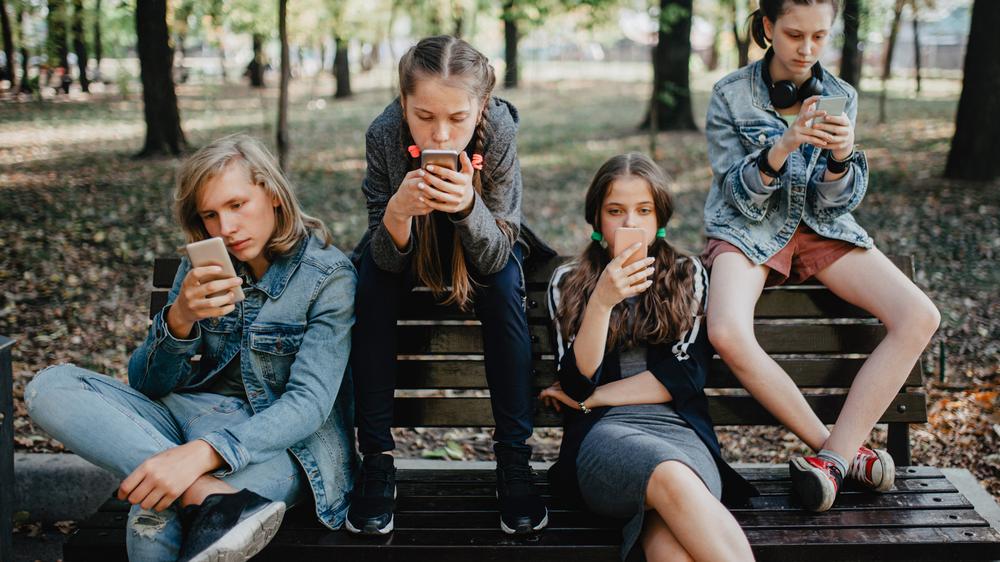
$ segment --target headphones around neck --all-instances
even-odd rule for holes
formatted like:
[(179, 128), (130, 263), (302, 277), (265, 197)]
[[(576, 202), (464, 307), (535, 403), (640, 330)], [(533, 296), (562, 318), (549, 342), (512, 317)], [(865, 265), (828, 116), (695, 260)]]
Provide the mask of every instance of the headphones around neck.
[(824, 90), (822, 81), (823, 73), (821, 65), (818, 60), (811, 68), (811, 76), (800, 86), (796, 86), (792, 80), (784, 80), (772, 83), (769, 68), (770, 63), (774, 56), (773, 48), (767, 48), (762, 66), (762, 77), (768, 88), (769, 96), (772, 104), (775, 108), (784, 109), (793, 106), (796, 102), (803, 101), (811, 96), (822, 95)]

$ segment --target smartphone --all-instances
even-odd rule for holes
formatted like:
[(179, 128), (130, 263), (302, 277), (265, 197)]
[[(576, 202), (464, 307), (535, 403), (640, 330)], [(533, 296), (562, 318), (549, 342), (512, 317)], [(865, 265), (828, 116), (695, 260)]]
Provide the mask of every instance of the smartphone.
[(619, 256), (629, 247), (637, 243), (642, 243), (642, 246), (624, 262), (623, 267), (633, 264), (647, 257), (647, 246), (645, 237), (645, 233), (642, 229), (622, 227), (615, 230), (615, 241), (613, 251), (615, 257)]
[(430, 149), (421, 151), (421, 168), (425, 169), (429, 165), (435, 165), (455, 171), (459, 171), (459, 152), (452, 150), (447, 150)]
[[(843, 95), (839, 95), (835, 96), (822, 96), (816, 103), (814, 109), (816, 111), (825, 111), (827, 115), (836, 116), (842, 115), (845, 109), (848, 98)], [(810, 128), (814, 123), (810, 123)]]
[[(237, 277), (228, 252), (221, 237), (214, 237), (186, 245), (186, 251), (191, 262), (194, 267), (201, 267), (213, 265), (222, 267), (223, 273), (219, 275), (217, 279)], [(240, 302), (246, 298), (240, 286), (231, 289), (235, 294), (235, 302)], [(224, 292), (208, 295), (209, 299), (225, 294)]]

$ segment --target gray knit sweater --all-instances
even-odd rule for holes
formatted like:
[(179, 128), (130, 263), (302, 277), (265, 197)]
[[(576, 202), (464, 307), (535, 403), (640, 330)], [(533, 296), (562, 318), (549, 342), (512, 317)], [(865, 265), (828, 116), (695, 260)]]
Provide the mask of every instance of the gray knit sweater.
[[(466, 217), (459, 219), (449, 215), (458, 232), (469, 263), (476, 272), (486, 275), (498, 272), (505, 266), (511, 253), (513, 243), (520, 242), (527, 248), (540, 248), (546, 252), (551, 251), (522, 227), (521, 210), (522, 182), (516, 146), (516, 140), (519, 118), (516, 108), (507, 101), (492, 96), (488, 114), (493, 135), (485, 141), (483, 169), (493, 179), (493, 187), (474, 199), (473, 207)], [(367, 172), (362, 187), (368, 210), (368, 231), (356, 250), (358, 256), (369, 243), (374, 261), (381, 269), (396, 273), (402, 272), (409, 265), (415, 246), (420, 243), (412, 232), (410, 244), (402, 251), (397, 248), (383, 222), (387, 204), (410, 169), (410, 158), (401, 140), (402, 109), (398, 97), (373, 121), (366, 133)], [(516, 236), (514, 242), (497, 226), (497, 220), (505, 222)]]

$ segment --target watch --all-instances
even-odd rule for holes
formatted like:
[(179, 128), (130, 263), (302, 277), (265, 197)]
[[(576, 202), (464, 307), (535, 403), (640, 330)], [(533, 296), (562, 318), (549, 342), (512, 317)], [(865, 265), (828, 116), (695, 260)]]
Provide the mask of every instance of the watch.
[(768, 147), (761, 151), (755, 161), (758, 168), (763, 174), (773, 179), (777, 179), (784, 173), (787, 168), (787, 161), (782, 164), (781, 168), (777, 171), (773, 169), (768, 160), (769, 151), (771, 147)]

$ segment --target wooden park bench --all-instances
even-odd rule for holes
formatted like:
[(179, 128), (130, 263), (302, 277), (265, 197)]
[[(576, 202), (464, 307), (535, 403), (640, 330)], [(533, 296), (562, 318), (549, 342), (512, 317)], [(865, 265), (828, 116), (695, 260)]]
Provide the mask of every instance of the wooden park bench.
[[(760, 560), (915, 559), (1000, 559), (1000, 535), (937, 468), (910, 465), (908, 424), (928, 421), (919, 363), (880, 421), (888, 424), (888, 448), (898, 464), (895, 488), (886, 494), (865, 493), (846, 487), (831, 510), (817, 515), (800, 509), (792, 497), (786, 465), (739, 469), (762, 493), (748, 506), (733, 509)], [(399, 497), (394, 532), (386, 537), (366, 538), (322, 528), (309, 505), (291, 509), (274, 541), (258, 557), (270, 560), (503, 560), (618, 560), (621, 523), (570, 507), (552, 497), (543, 473), (537, 478), (550, 507), (550, 526), (539, 534), (521, 539), (507, 535), (498, 529), (493, 470), (459, 469), (452, 469), (400, 469), (397, 476)], [(818, 284), (766, 289), (756, 309), (756, 333), (763, 347), (789, 372), (823, 422), (834, 423), (846, 392), (861, 364), (885, 334), (885, 328), (865, 312), (846, 303)], [(455, 308), (436, 305), (427, 290), (415, 289), (399, 327), (400, 389), (485, 389), (480, 326)], [(397, 397), (394, 424), (399, 427), (483, 427), (493, 425), (488, 397), (469, 397), (467, 392), (455, 397)], [(82, 524), (64, 546), (65, 560), (124, 560), (127, 504), (113, 499)], [(534, 375), (539, 390), (555, 381), (554, 344), (544, 295), (551, 272), (565, 257), (527, 265), (529, 320), (535, 358)], [(716, 426), (775, 425), (776, 421), (754, 399), (739, 391), (741, 385), (718, 358), (713, 362), (709, 384), (711, 415)], [(162, 309), (179, 261), (162, 258), (155, 263), (150, 315)], [(535, 419), (536, 427), (561, 426), (558, 415), (539, 405)], [(913, 270), (910, 258), (894, 258), (894, 262), (911, 278)]]

